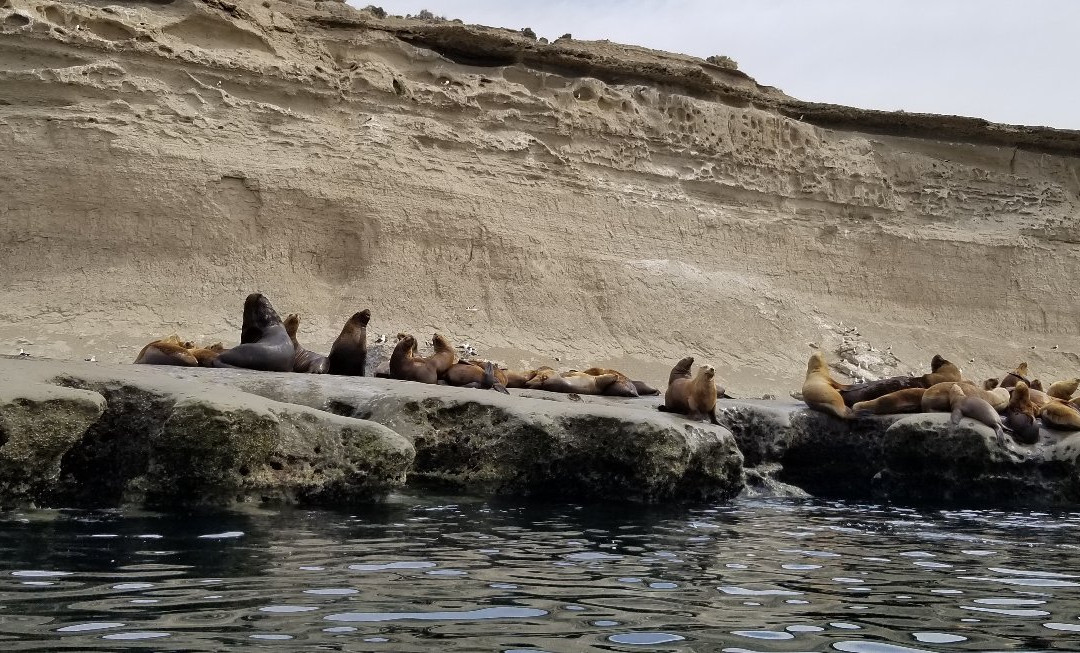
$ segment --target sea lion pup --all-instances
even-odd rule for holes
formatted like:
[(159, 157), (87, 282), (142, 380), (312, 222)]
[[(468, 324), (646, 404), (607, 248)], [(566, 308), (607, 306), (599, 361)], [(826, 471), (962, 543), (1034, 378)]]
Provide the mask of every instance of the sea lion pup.
[(1029, 385), (1029, 371), (1027, 362), (1021, 362), (1013, 371), (1006, 374), (1001, 380), (999, 384), (1000, 387), (1011, 388), (1015, 387), (1018, 382), (1023, 382)]
[(504, 372), (506, 379), (505, 386), (508, 388), (525, 388), (527, 384), (536, 374), (537, 370), (529, 370), (517, 371), (505, 370)]
[(1050, 385), (1046, 392), (1050, 397), (1066, 401), (1070, 400), (1080, 386), (1080, 378), (1074, 378), (1068, 380), (1058, 381)]
[(979, 388), (970, 382), (962, 381), (957, 383), (945, 382), (936, 384), (927, 389), (923, 395), (921, 408), (923, 412), (952, 412), (950, 393), (952, 385), (959, 385), (965, 396), (979, 398), (986, 401), (999, 411), (1003, 411), (1008, 405), (1011, 396), (1007, 389), (999, 388), (989, 391)]
[(852, 416), (859, 417), (870, 415), (883, 415), (905, 413), (914, 413), (921, 412), (923, 397), (927, 390), (922, 388), (911, 388), (887, 394), (876, 399), (860, 402), (851, 407)]
[(265, 371), (288, 372), (292, 370), (295, 348), (280, 318), (266, 297), (259, 293), (252, 293), (246, 298), (244, 308), (244, 330), (250, 338), (254, 333), (259, 336), (256, 341), (243, 342), (238, 346), (222, 351), (213, 361), (212, 366), (226, 368), (244, 368)]
[(640, 396), (633, 381), (624, 374), (616, 370), (594, 367), (585, 369), (583, 373), (593, 376), (598, 376), (606, 374), (613, 374), (618, 377), (617, 381), (606, 387), (603, 394), (610, 396), (633, 397)]
[(802, 388), (802, 398), (809, 408), (843, 419), (850, 417), (851, 410), (846, 404), (839, 390), (848, 387), (833, 380), (823, 353), (815, 352), (808, 361), (806, 376)]
[(1071, 404), (1061, 401), (1051, 401), (1042, 407), (1038, 414), (1045, 426), (1056, 429), (1073, 431), (1080, 430), (1080, 412)]
[(1000, 383), (999, 379), (995, 378), (987, 378), (983, 383), (983, 389), (988, 391), (993, 390), (999, 387)]
[[(720, 425), (716, 417), (716, 390), (714, 381), (715, 369), (710, 365), (702, 365), (699, 369), (697, 375), (688, 379), (688, 374), (681, 371), (682, 359), (676, 367), (681, 372), (671, 380), (665, 393), (664, 404), (658, 408), (665, 412), (680, 413), (695, 421), (707, 416), (712, 424)], [(674, 368), (671, 376), (675, 375)]]
[(950, 422), (954, 425), (959, 424), (962, 417), (967, 417), (979, 422), (993, 429), (1000, 443), (1004, 443), (1005, 439), (1000, 417), (991, 404), (981, 398), (965, 395), (964, 391), (959, 384), (953, 384), (949, 392), (950, 404), (952, 408)]
[(324, 374), (328, 372), (328, 361), (327, 357), (308, 350), (299, 343), (296, 337), (300, 321), (299, 314), (294, 313), (288, 315), (283, 323), (295, 348), (292, 372), (301, 373)]
[(598, 395), (602, 394), (605, 388), (618, 380), (618, 376), (610, 374), (595, 376), (573, 371), (561, 374), (552, 368), (544, 366), (537, 369), (536, 373), (526, 384), (526, 388), (565, 393)]
[(431, 357), (427, 357), (435, 366), (438, 375), (441, 379), (458, 359), (454, 348), (445, 337), (438, 333), (434, 333), (432, 340), (432, 345), (434, 352)]
[(186, 366), (199, 366), (199, 360), (183, 345), (191, 343), (180, 343), (179, 338), (171, 337), (152, 341), (143, 347), (133, 363), (140, 364)]
[(438, 383), (438, 375), (435, 364), (431, 360), (415, 356), (416, 344), (415, 337), (408, 335), (399, 340), (391, 356), (389, 365), (391, 378), (433, 384)]
[(1036, 408), (1030, 400), (1030, 390), (1025, 381), (1018, 381), (1013, 388), (1010, 402), (1005, 412), (1004, 426), (1011, 431), (1015, 440), (1024, 444), (1033, 444), (1039, 440), (1039, 425), (1035, 420)]
[(200, 367), (212, 367), (214, 361), (220, 353), (225, 350), (223, 343), (219, 342), (205, 347), (193, 347), (188, 350), (191, 355), (195, 357)]
[(371, 317), (370, 310), (366, 309), (353, 314), (346, 323), (335, 340), (327, 357), (327, 373), (336, 375), (355, 376), (364, 376), (367, 356), (366, 329)]

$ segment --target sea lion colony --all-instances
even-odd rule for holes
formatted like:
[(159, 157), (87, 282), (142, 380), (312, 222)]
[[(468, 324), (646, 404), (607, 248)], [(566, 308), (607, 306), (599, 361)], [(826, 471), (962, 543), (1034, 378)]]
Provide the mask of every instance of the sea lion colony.
[[(1080, 430), (1080, 397), (1073, 397), (1080, 385), (1080, 378), (1057, 381), (1044, 393), (1040, 381), (1031, 379), (1026, 362), (1001, 377), (978, 383), (965, 379), (957, 366), (939, 355), (932, 357), (929, 373), (918, 376), (898, 376), (855, 384), (844, 384), (834, 380), (824, 356), (818, 351), (810, 357), (801, 396), (809, 408), (842, 419), (889, 414), (950, 411), (954, 423), (966, 416), (989, 426), (1003, 439), (1007, 431), (1015, 441), (1031, 445), (1039, 439), (1039, 425), (1057, 429)], [(371, 315), (367, 309), (351, 315), (326, 357), (302, 347), (297, 337), (301, 317), (290, 313), (283, 322), (266, 297), (255, 292), (245, 299), (240, 344), (227, 350), (220, 342), (203, 348), (174, 336), (152, 341), (141, 350), (134, 363), (166, 365), (243, 368), (266, 371), (364, 376), (367, 356), (366, 331)], [(375, 370), (375, 376), (426, 383), (495, 390), (506, 394), (508, 388), (525, 388), (567, 393), (630, 397), (658, 395), (659, 391), (618, 371), (604, 368), (559, 371), (549, 367), (526, 370), (501, 369), (493, 361), (460, 358), (445, 336), (433, 334), (431, 356), (420, 356), (416, 336), (400, 332), (390, 360)], [(729, 397), (716, 383), (714, 367), (705, 364), (693, 373), (694, 357), (685, 357), (673, 366), (661, 410), (716, 423), (716, 399)]]

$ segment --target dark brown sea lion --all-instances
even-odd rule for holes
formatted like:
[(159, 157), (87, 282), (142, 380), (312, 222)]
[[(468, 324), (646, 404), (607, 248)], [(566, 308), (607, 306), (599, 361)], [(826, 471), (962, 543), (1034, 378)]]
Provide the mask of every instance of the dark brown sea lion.
[(396, 345), (390, 360), (390, 372), (391, 378), (433, 384), (438, 383), (438, 375), (435, 363), (429, 359), (419, 357), (415, 355), (416, 347), (416, 339), (410, 335), (405, 335)]
[(1032, 390), (1043, 391), (1043, 385), (1040, 379), (1033, 379), (1029, 385), (1029, 388)]
[(1017, 381), (1013, 387), (1010, 402), (1005, 412), (1004, 426), (1011, 431), (1015, 440), (1024, 444), (1033, 444), (1039, 440), (1039, 425), (1035, 420), (1036, 408), (1030, 399), (1030, 390), (1025, 381)]
[(334, 342), (327, 357), (327, 372), (331, 374), (350, 376), (364, 376), (367, 356), (366, 329), (371, 315), (370, 310), (366, 309), (355, 313), (351, 316)]
[[(266, 371), (288, 372), (292, 370), (293, 358), (295, 350), (291, 340), (280, 318), (266, 297), (259, 293), (252, 293), (245, 299), (242, 338), (246, 336), (249, 340), (235, 347), (222, 351), (213, 361), (213, 367), (235, 367)], [(258, 336), (254, 341), (249, 339)]]
[(872, 400), (857, 403), (851, 407), (852, 415), (859, 417), (870, 415), (884, 415), (904, 413), (914, 413), (921, 412), (923, 395), (928, 391), (922, 388), (911, 388), (887, 394)]
[(983, 389), (988, 391), (998, 388), (1000, 384), (1000, 380), (996, 378), (989, 378), (983, 381)]
[(591, 367), (582, 372), (592, 376), (599, 376), (609, 374), (614, 374), (617, 378), (616, 382), (609, 385), (604, 389), (603, 394), (608, 396), (635, 397), (640, 396), (633, 381), (626, 375), (616, 370), (595, 367)]
[(631, 380), (637, 391), (639, 396), (659, 395), (660, 391), (656, 388), (653, 387), (642, 381)]
[[(389, 359), (388, 359), (376, 367), (373, 375), (378, 378), (390, 378), (389, 365)], [(399, 331), (396, 337), (396, 342), (400, 342), (407, 335)], [(415, 355), (416, 353), (415, 347), (411, 354)]]
[(961, 382), (961, 373), (957, 366), (939, 355), (935, 355), (931, 362), (931, 373), (920, 376), (898, 376), (852, 385), (840, 392), (846, 405), (852, 406), (856, 403), (872, 400), (890, 393), (908, 389), (921, 388), (925, 389), (942, 382)]
[(846, 404), (841, 392), (848, 387), (835, 381), (831, 376), (826, 360), (821, 352), (814, 352), (808, 362), (806, 375), (802, 389), (803, 400), (811, 409), (845, 419), (851, 416), (851, 410)]
[(708, 416), (710, 423), (719, 425), (716, 416), (716, 406), (715, 369), (710, 365), (702, 365), (694, 378), (688, 378), (685, 363), (686, 359), (681, 359), (669, 376), (669, 385), (665, 393), (664, 403), (659, 409), (665, 412), (681, 413), (693, 420), (700, 420)]
[(328, 361), (327, 357), (304, 348), (298, 341), (296, 336), (300, 322), (299, 314), (294, 313), (288, 315), (284, 321), (284, 325), (293, 343), (295, 350), (292, 371), (301, 373), (324, 374), (328, 372)]
[(1000, 387), (1011, 388), (1015, 387), (1017, 383), (1022, 381), (1030, 387), (1028, 363), (1022, 361), (1013, 371), (1006, 374), (1001, 380), (999, 384)]
[(949, 391), (950, 403), (952, 409), (950, 421), (954, 425), (959, 423), (963, 417), (967, 417), (986, 425), (994, 430), (999, 442), (1004, 442), (1004, 435), (999, 414), (990, 403), (978, 397), (967, 396), (959, 384), (953, 384)]
[(153, 341), (144, 346), (135, 359), (134, 364), (141, 364), (185, 366), (198, 366), (200, 361), (183, 345), (191, 343), (181, 343), (178, 338), (170, 337)]

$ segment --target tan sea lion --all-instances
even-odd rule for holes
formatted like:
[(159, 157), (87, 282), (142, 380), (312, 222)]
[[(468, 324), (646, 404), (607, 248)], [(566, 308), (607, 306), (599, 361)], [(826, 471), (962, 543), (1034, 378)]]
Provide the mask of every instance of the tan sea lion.
[[(389, 365), (389, 359), (376, 366), (373, 376), (380, 378), (390, 378)], [(406, 335), (405, 333), (399, 332), (396, 337), (396, 342), (400, 342)], [(416, 353), (415, 345), (412, 354), (415, 355)]]
[(170, 337), (153, 341), (144, 346), (135, 359), (134, 364), (141, 364), (185, 366), (198, 366), (200, 361), (183, 345), (188, 343), (181, 343), (178, 338), (174, 340)]
[(432, 339), (432, 344), (434, 351), (433, 355), (427, 358), (435, 365), (437, 373), (440, 378), (453, 366), (457, 359), (456, 353), (453, 347), (445, 337), (435, 332)]
[(1012, 389), (1019, 381), (1029, 385), (1029, 371), (1027, 362), (1021, 362), (1013, 371), (1006, 374), (1000, 381), (999, 386)]
[(720, 425), (716, 417), (716, 404), (715, 369), (710, 365), (702, 365), (694, 377), (689, 379), (688, 366), (683, 362), (688, 359), (681, 359), (669, 376), (669, 384), (664, 397), (664, 404), (659, 409), (665, 412), (680, 413), (693, 420), (700, 420), (707, 416), (712, 424)]
[(505, 384), (507, 388), (522, 388), (526, 387), (527, 382), (533, 378), (536, 374), (536, 370), (529, 370), (517, 371), (505, 370), (506, 381)]
[(931, 364), (931, 373), (922, 377), (925, 389), (938, 383), (947, 382), (960, 382), (962, 379), (962, 374), (958, 366), (939, 355), (935, 355), (932, 359)]
[(952, 412), (950, 393), (952, 385), (959, 385), (966, 396), (979, 398), (990, 403), (997, 411), (1003, 411), (1008, 405), (1010, 398), (1009, 390), (1002, 388), (996, 388), (990, 391), (985, 390), (976, 386), (971, 382), (963, 381), (958, 383), (946, 382), (936, 384), (925, 391), (922, 400), (921, 411), (926, 412)]
[(955, 425), (959, 423), (963, 417), (967, 417), (986, 425), (994, 430), (999, 442), (1004, 443), (1004, 434), (1001, 423), (1000, 417), (992, 405), (979, 397), (968, 396), (959, 384), (952, 384), (949, 394), (951, 409), (951, 417), (950, 422)]
[(498, 373), (500, 371), (494, 363), (490, 361), (483, 361), (483, 376), (480, 381), (471, 383), (464, 387), (473, 387), (481, 389), (491, 389), (509, 395), (509, 393), (504, 383), (499, 380)]
[(265, 371), (288, 372), (292, 370), (293, 359), (295, 348), (280, 318), (267, 298), (260, 293), (251, 293), (245, 300), (241, 338), (241, 345), (220, 352), (213, 360), (212, 366), (227, 368), (237, 367)]
[(1035, 420), (1037, 409), (1030, 399), (1030, 389), (1022, 379), (1013, 386), (1010, 402), (1005, 412), (1004, 424), (1012, 433), (1015, 440), (1024, 444), (1033, 444), (1039, 440), (1039, 427)]
[(357, 376), (364, 376), (366, 368), (367, 349), (366, 334), (366, 328), (370, 320), (371, 315), (370, 310), (366, 309), (353, 314), (346, 323), (337, 338), (334, 342), (327, 357), (327, 373), (336, 375)]
[(546, 366), (537, 369), (537, 373), (526, 384), (526, 388), (565, 393), (598, 395), (603, 393), (605, 388), (618, 380), (618, 376), (610, 374), (595, 376), (573, 371), (562, 374), (551, 368)]
[(598, 376), (608, 374), (613, 374), (618, 377), (616, 383), (609, 384), (602, 394), (610, 396), (633, 397), (640, 396), (633, 381), (626, 375), (616, 370), (594, 367), (584, 370), (584, 373), (594, 376)]
[[(471, 360), (460, 360), (453, 364), (443, 377), (449, 386), (467, 386), (474, 383), (479, 385), (483, 382), (486, 374), (486, 365), (489, 361), (469, 359)], [(492, 374), (496, 382), (505, 386), (507, 379), (505, 372), (495, 367)]]
[(205, 347), (195, 347), (188, 350), (191, 355), (195, 357), (200, 367), (212, 367), (214, 361), (220, 353), (225, 350), (223, 343), (219, 342)]
[(833, 380), (823, 354), (815, 352), (808, 361), (806, 376), (802, 388), (802, 398), (809, 408), (835, 416), (842, 419), (850, 417), (851, 410), (846, 404), (839, 391), (848, 387)]
[(921, 388), (911, 388), (887, 394), (876, 399), (860, 402), (851, 407), (852, 415), (858, 417), (870, 415), (884, 415), (906, 413), (916, 413), (921, 411), (923, 396), (928, 390)]
[(1070, 400), (1080, 386), (1080, 378), (1067, 379), (1069, 380), (1058, 381), (1052, 384), (1046, 392), (1051, 397), (1066, 401)]
[(432, 384), (436, 384), (438, 380), (438, 375), (436, 364), (431, 360), (415, 356), (416, 346), (416, 339), (410, 335), (405, 335), (397, 344), (391, 356), (389, 367), (391, 378)]
[(1061, 401), (1050, 401), (1039, 412), (1039, 416), (1045, 426), (1056, 429), (1073, 431), (1080, 430), (1080, 412), (1071, 404)]
[(308, 350), (299, 343), (296, 336), (300, 322), (299, 314), (293, 313), (286, 317), (283, 323), (293, 343), (295, 349), (293, 367), (293, 372), (301, 373), (324, 374), (328, 372), (328, 361), (327, 357)]

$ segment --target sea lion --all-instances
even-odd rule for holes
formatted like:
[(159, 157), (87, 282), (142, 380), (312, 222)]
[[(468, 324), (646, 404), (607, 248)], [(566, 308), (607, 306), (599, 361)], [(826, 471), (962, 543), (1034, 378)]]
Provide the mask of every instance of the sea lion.
[(198, 366), (200, 361), (183, 345), (191, 343), (182, 343), (177, 339), (169, 337), (163, 339), (155, 340), (144, 346), (135, 359), (134, 364), (141, 364), (185, 366)]
[(504, 385), (508, 388), (522, 388), (526, 387), (527, 382), (533, 378), (536, 374), (536, 370), (529, 370), (517, 371), (505, 370), (506, 381)]
[(1051, 397), (1065, 401), (1069, 401), (1080, 386), (1080, 378), (1075, 378), (1067, 380), (1059, 381), (1052, 383), (1046, 393)]
[(445, 337), (435, 332), (432, 339), (432, 343), (434, 354), (427, 358), (434, 364), (438, 375), (441, 379), (457, 360), (457, 356), (454, 348)]
[(1000, 387), (1013, 388), (1019, 381), (1029, 385), (1029, 370), (1026, 362), (1021, 362), (1013, 371), (1006, 374), (999, 383)]
[[(448, 385), (457, 386), (468, 386), (475, 383), (476, 387), (480, 387), (486, 374), (486, 366), (489, 361), (471, 359), (469, 360), (460, 360), (453, 364), (443, 377)], [(507, 379), (506, 373), (492, 364), (494, 369), (492, 374), (496, 382), (505, 386)]]
[(416, 339), (410, 335), (406, 335), (398, 341), (391, 356), (389, 366), (391, 378), (432, 384), (436, 384), (438, 380), (438, 373), (434, 362), (428, 359), (422, 358), (415, 355), (416, 347)]
[(682, 359), (675, 367), (680, 370), (678, 377), (672, 370), (672, 379), (665, 393), (663, 406), (659, 407), (661, 411), (685, 414), (690, 420), (700, 420), (707, 416), (712, 424), (719, 425), (715, 413), (716, 406), (715, 369), (710, 365), (702, 365), (695, 376), (691, 380), (687, 372), (683, 372)]
[(928, 390), (921, 388), (911, 388), (887, 394), (876, 399), (860, 402), (851, 407), (852, 415), (858, 417), (870, 415), (884, 415), (904, 413), (916, 413), (921, 411), (923, 396)]
[(229, 368), (234, 367), (266, 371), (291, 372), (295, 348), (280, 318), (266, 297), (260, 293), (252, 293), (245, 299), (242, 336), (246, 333), (248, 338), (259, 337), (221, 352), (213, 361), (213, 367)]
[(304, 348), (298, 341), (296, 336), (300, 321), (299, 314), (294, 313), (288, 315), (283, 323), (291, 339), (295, 349), (293, 365), (293, 372), (301, 373), (324, 374), (328, 372), (328, 361), (327, 357)]
[(991, 404), (980, 398), (966, 395), (964, 391), (959, 384), (953, 384), (950, 389), (949, 395), (952, 412), (950, 422), (955, 425), (959, 423), (963, 417), (971, 418), (993, 429), (1000, 444), (1005, 442), (1000, 416)]
[(843, 419), (850, 417), (851, 411), (840, 394), (840, 390), (848, 387), (833, 380), (823, 354), (819, 352), (814, 352), (808, 362), (806, 375), (802, 389), (802, 398), (809, 408)]
[(639, 396), (636, 386), (630, 378), (617, 370), (593, 367), (584, 370), (584, 373), (594, 376), (598, 376), (606, 374), (613, 374), (618, 377), (616, 382), (611, 384), (605, 388), (603, 394), (608, 396), (635, 397)]
[(922, 376), (924, 387), (928, 388), (938, 383), (947, 382), (960, 382), (962, 379), (962, 373), (958, 366), (939, 355), (935, 355), (932, 359), (931, 364), (931, 373)]
[(983, 389), (989, 391), (998, 388), (1000, 384), (1000, 380), (996, 378), (989, 378), (983, 381)]
[(551, 368), (545, 366), (537, 369), (537, 373), (526, 383), (526, 388), (545, 390), (554, 392), (597, 395), (602, 394), (605, 388), (619, 379), (616, 375), (610, 374), (595, 376), (573, 371), (562, 374)]
[(1030, 400), (1030, 389), (1022, 379), (1013, 386), (1010, 402), (1005, 412), (1004, 426), (1013, 433), (1013, 438), (1018, 442), (1025, 444), (1033, 444), (1039, 440), (1039, 426), (1035, 420), (1036, 408)]
[(483, 368), (483, 376), (481, 380), (474, 384), (470, 384), (465, 387), (476, 387), (482, 389), (492, 389), (507, 395), (510, 394), (505, 386), (505, 384), (498, 379), (498, 369), (492, 361), (484, 361)]
[(214, 361), (220, 353), (225, 350), (223, 343), (219, 342), (205, 347), (194, 347), (188, 350), (191, 355), (195, 357), (200, 367), (212, 367)]
[(908, 389), (921, 388), (925, 389), (942, 382), (957, 382), (961, 380), (961, 372), (956, 365), (939, 355), (934, 355), (931, 361), (931, 372), (920, 376), (897, 376), (851, 385), (839, 391), (846, 405), (852, 406), (856, 403), (872, 400), (890, 393)]
[[(380, 378), (390, 378), (389, 365), (389, 358), (387, 360), (379, 364), (374, 371), (373, 376)], [(405, 333), (399, 332), (396, 337), (396, 342), (400, 342), (406, 335)], [(412, 353), (414, 355), (417, 353), (414, 345)]]
[(966, 396), (979, 398), (990, 403), (997, 411), (1003, 411), (1008, 405), (1011, 396), (1007, 389), (999, 388), (989, 391), (982, 389), (967, 381), (962, 381), (958, 383), (946, 382), (936, 384), (927, 389), (923, 395), (921, 408), (923, 412), (952, 412), (950, 393), (952, 385), (959, 385)]
[(1071, 404), (1060, 401), (1051, 401), (1041, 408), (1039, 415), (1043, 424), (1048, 427), (1063, 430), (1069, 430), (1073, 431), (1080, 430), (1080, 412)]
[(349, 318), (334, 342), (327, 357), (327, 373), (336, 375), (355, 376), (364, 376), (365, 372), (367, 352), (366, 329), (371, 317), (370, 310), (365, 309), (355, 313)]
[(1033, 379), (1029, 385), (1029, 388), (1032, 390), (1043, 391), (1044, 389), (1042, 382), (1038, 379)]
[(660, 391), (644, 382), (636, 380), (631, 380), (637, 391), (639, 396), (646, 396), (659, 395)]

